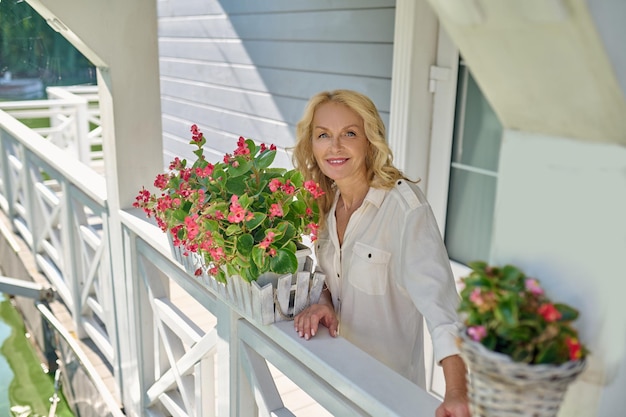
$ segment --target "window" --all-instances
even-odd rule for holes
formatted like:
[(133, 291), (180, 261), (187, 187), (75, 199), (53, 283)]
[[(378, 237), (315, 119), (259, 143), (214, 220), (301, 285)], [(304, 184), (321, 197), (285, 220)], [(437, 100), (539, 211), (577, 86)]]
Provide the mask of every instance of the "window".
[(502, 133), (502, 127), (496, 115), (483, 95), (467, 67), (462, 60), (459, 64), (455, 116), (450, 171), (447, 212), (445, 227), (445, 242), (451, 259), (464, 264), (476, 260), (490, 260), (491, 241), (500, 145)]

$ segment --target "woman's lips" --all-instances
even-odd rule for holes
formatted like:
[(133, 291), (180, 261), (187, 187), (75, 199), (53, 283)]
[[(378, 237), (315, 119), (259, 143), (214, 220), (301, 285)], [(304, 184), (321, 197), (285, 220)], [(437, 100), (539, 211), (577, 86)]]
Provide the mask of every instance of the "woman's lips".
[(329, 159), (325, 160), (331, 165), (340, 165), (344, 163), (349, 159), (347, 158), (331, 158), (333, 159)]

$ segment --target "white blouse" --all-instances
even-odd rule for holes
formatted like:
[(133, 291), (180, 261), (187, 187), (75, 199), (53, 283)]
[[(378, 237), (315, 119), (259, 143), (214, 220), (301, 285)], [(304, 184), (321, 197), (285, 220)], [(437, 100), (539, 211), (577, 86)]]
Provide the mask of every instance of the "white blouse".
[(316, 256), (319, 268), (326, 274), (326, 279), (340, 323), (339, 334), (380, 361), (419, 385), (425, 388), (425, 377), (423, 347), (423, 317), (425, 319), (433, 341), (436, 364), (448, 356), (459, 353), (455, 340), (459, 323), (457, 311), (459, 300), (447, 253), (431, 209), (420, 189), (414, 184), (400, 179), (392, 190), (370, 188), (363, 203), (349, 219), (341, 248), (338, 241), (335, 213), (339, 191), (327, 219), (327, 227), (321, 232), (315, 244)]

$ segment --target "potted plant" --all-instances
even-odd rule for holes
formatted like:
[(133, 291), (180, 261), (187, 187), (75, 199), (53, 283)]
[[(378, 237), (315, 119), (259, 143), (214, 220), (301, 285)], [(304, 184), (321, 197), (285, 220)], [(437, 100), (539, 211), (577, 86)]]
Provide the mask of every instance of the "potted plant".
[(464, 326), (460, 333), (461, 352), (470, 370), (468, 384), (472, 416), (504, 416), (508, 415), (545, 417), (556, 415), (567, 387), (583, 370), (588, 349), (580, 342), (578, 333), (571, 323), (579, 316), (577, 310), (567, 304), (551, 302), (538, 280), (527, 276), (515, 266), (507, 265), (502, 267), (490, 266), (484, 262), (474, 262), (469, 264), (472, 270), (469, 275), (461, 279), (461, 301), (459, 309)]
[[(271, 167), (276, 154), (275, 145), (256, 144), (253, 140), (240, 137), (233, 153), (224, 155), (221, 161), (210, 163), (204, 156), (205, 137), (197, 126), (193, 124), (191, 141), (196, 159), (190, 166), (186, 159), (175, 158), (169, 165), (169, 172), (156, 175), (154, 185), (158, 190), (155, 194), (142, 187), (133, 206), (143, 209), (147, 216), (155, 219), (158, 226), (169, 235), (173, 252), (193, 275), (206, 277), (224, 285), (236, 276), (249, 284), (268, 274), (287, 275), (296, 273), (304, 264), (296, 255), (303, 252), (305, 259), (311, 250), (301, 244), (304, 235), (315, 241), (318, 224), (318, 209), (315, 199), (324, 193), (314, 181), (304, 181), (299, 171)], [(191, 260), (182, 259), (181, 254)]]

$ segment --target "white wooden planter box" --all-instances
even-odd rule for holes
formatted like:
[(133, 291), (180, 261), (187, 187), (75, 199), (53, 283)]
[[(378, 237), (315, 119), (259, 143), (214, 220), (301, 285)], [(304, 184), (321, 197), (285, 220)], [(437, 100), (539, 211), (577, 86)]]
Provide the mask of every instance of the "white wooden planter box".
[[(308, 306), (319, 301), (325, 277), (322, 273), (313, 271), (313, 260), (310, 256), (311, 250), (307, 248), (298, 251), (296, 255), (299, 263), (298, 270), (295, 274), (288, 274), (278, 277), (275, 288), (272, 279), (265, 274), (256, 281), (249, 282), (237, 275), (233, 276), (227, 276), (227, 284), (220, 282), (206, 272), (206, 268), (202, 268), (202, 261), (199, 255), (195, 253), (184, 254), (186, 250), (175, 246), (169, 238), (172, 255), (185, 269), (192, 276), (197, 279), (239, 312), (266, 325), (278, 321), (289, 320)], [(195, 272), (199, 267), (204, 272), (196, 277)]]

